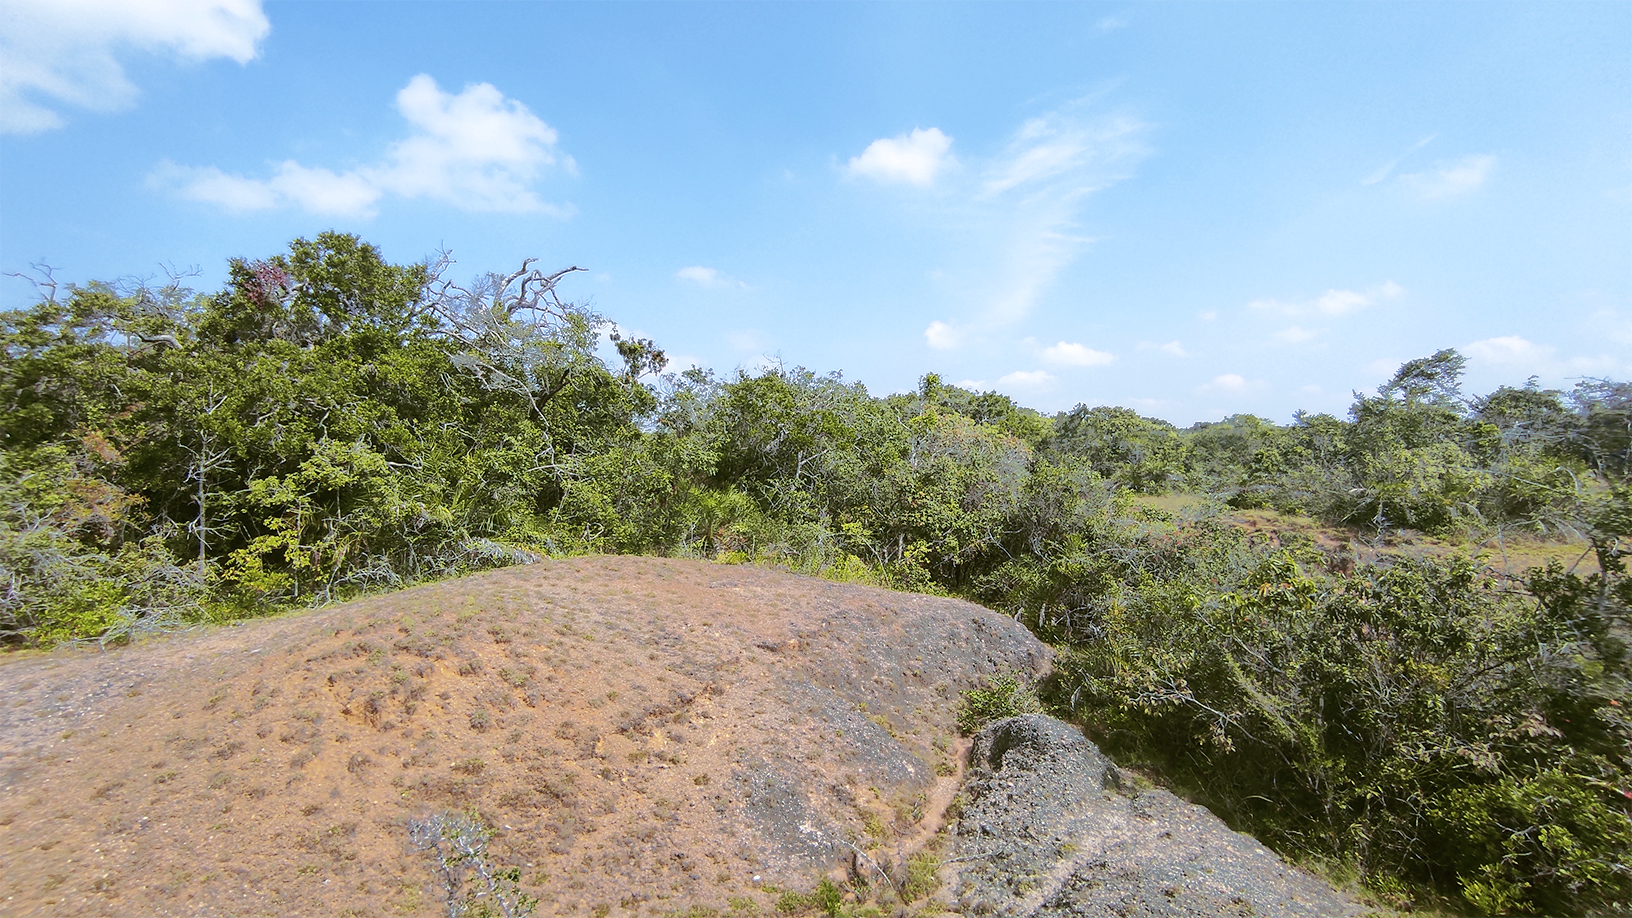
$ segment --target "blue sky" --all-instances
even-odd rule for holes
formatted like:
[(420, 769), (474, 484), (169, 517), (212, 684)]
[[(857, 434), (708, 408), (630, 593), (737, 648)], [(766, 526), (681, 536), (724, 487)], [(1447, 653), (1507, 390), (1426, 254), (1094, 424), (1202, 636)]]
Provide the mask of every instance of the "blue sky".
[[(1345, 413), (1353, 390), (1375, 388), (1403, 361), (1454, 346), (1470, 358), (1466, 389), (1632, 376), (1632, 4), (618, 4), (258, 3), (246, 0), (0, 0), (0, 272), (46, 261), (65, 282), (154, 275), (197, 267), (196, 287), (218, 288), (230, 257), (274, 255), (294, 237), (334, 229), (357, 233), (403, 263), (451, 249), (457, 277), (511, 269), (530, 256), (546, 267), (583, 266), (564, 291), (687, 362), (727, 371), (777, 360), (862, 381), (877, 395), (911, 388), (926, 371), (1051, 412), (1079, 403), (1123, 405), (1182, 425), (1248, 411), (1285, 423), (1296, 409)], [(31, 286), (0, 278), (0, 308), (28, 305)]]

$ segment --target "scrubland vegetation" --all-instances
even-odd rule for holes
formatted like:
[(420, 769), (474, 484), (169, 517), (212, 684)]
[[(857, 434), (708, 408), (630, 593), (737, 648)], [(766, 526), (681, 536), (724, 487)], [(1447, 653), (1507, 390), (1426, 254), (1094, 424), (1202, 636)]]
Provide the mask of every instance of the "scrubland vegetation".
[[(1113, 756), (1148, 767), (1288, 855), (1351, 874), (1391, 904), (1476, 912), (1574, 913), (1632, 907), (1632, 724), (1627, 717), (1628, 537), (1632, 532), (1632, 384), (1586, 380), (1569, 391), (1505, 387), (1482, 397), (1461, 392), (1462, 358), (1451, 350), (1410, 362), (1374, 394), (1357, 396), (1347, 418), (1302, 414), (1285, 427), (1246, 415), (1182, 430), (1124, 409), (1079, 407), (1054, 418), (926, 376), (915, 393), (877, 397), (841, 377), (782, 367), (756, 374), (669, 373), (654, 342), (613, 338), (617, 361), (600, 359), (604, 319), (556, 294), (571, 275), (525, 271), (456, 286), (449, 265), (392, 266), (356, 238), (328, 233), (266, 260), (235, 262), (225, 291), (45, 285), (37, 307), (0, 314), (0, 632), (11, 647), (117, 640), (185, 624), (250, 616), (549, 555), (595, 552), (667, 554), (774, 563), (826, 576), (964, 596), (1016, 615), (1061, 652), (1045, 701), (1084, 723)], [(1509, 574), (1462, 555), (1364, 553), (1408, 531), (1500, 546), (1541, 540), (1570, 546), (1580, 559)], [(1253, 536), (1229, 515), (1254, 509), (1312, 519), (1344, 543)], [(1147, 498), (1172, 492), (1196, 495), (1191, 511), (1166, 513)]]

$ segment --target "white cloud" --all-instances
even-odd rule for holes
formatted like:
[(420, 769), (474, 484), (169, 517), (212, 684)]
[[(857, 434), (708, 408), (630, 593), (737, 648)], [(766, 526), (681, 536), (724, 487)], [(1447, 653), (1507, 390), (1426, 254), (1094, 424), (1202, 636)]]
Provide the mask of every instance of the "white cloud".
[(382, 161), (341, 173), (288, 160), (280, 163), (268, 180), (228, 174), (214, 167), (185, 167), (162, 161), (149, 176), (150, 186), (170, 189), (181, 198), (215, 204), (234, 212), (292, 206), (320, 216), (372, 217), (379, 199), (389, 194), (405, 199), (428, 198), (476, 212), (543, 213), (558, 217), (571, 216), (571, 208), (544, 202), (531, 188), (545, 169), (558, 165), (574, 173), (572, 158), (556, 154), (557, 133), (518, 101), (509, 99), (489, 83), (472, 84), (456, 95), (442, 91), (431, 77), (420, 73), (397, 94), (397, 108), (413, 129), (408, 137), (392, 145)]
[(1043, 349), (1041, 355), (1044, 360), (1051, 363), (1078, 366), (1100, 366), (1109, 364), (1115, 360), (1115, 356), (1108, 352), (1096, 350), (1079, 343), (1070, 343), (1062, 341)]
[(1499, 364), (1520, 364), (1533, 365), (1549, 361), (1555, 349), (1551, 347), (1536, 344), (1518, 336), (1502, 336), (1477, 341), (1467, 345), (1463, 349), (1468, 357), (1484, 362)]
[(1464, 355), (1477, 362), (1503, 368), (1505, 374), (1516, 376), (1538, 375), (1544, 378), (1595, 376), (1617, 376), (1627, 372), (1627, 367), (1617, 358), (1604, 354), (1596, 356), (1582, 355), (1560, 358), (1555, 347), (1532, 342), (1520, 336), (1511, 335), (1482, 339), (1458, 348)]
[(60, 127), (65, 123), (57, 108), (67, 106), (105, 112), (127, 108), (139, 94), (118, 58), (132, 51), (167, 54), (188, 62), (227, 58), (243, 64), (258, 56), (258, 45), (271, 28), (258, 0), (6, 0), (0, 7), (0, 133), (28, 134)]
[(994, 196), (1017, 188), (1029, 194), (1064, 192), (1068, 197), (1079, 197), (1127, 177), (1133, 164), (1148, 154), (1142, 139), (1149, 126), (1125, 115), (1087, 122), (1076, 116), (1071, 105), (1063, 109), (1026, 121), (1011, 139), (1007, 151), (987, 172), (983, 193)]
[(212, 167), (184, 167), (166, 160), (160, 162), (148, 176), (149, 186), (173, 188), (184, 199), (214, 204), (233, 212), (243, 212), (270, 209), (278, 206), (279, 198), (268, 183), (230, 175)]
[(1215, 377), (1208, 382), (1196, 387), (1195, 392), (1203, 393), (1243, 394), (1262, 390), (1268, 385), (1260, 380), (1248, 380), (1240, 375), (1233, 373), (1227, 373)]
[(849, 174), (863, 176), (885, 183), (901, 182), (922, 186), (932, 185), (937, 175), (954, 161), (949, 154), (953, 139), (936, 128), (914, 130), (909, 134), (875, 140), (859, 155), (848, 160)]
[(962, 380), (953, 384), (960, 388), (972, 391), (981, 392), (986, 390), (988, 383), (983, 380)]
[(1054, 381), (1055, 377), (1043, 370), (1036, 370), (1032, 371), (1015, 371), (998, 378), (998, 385), (1026, 389), (1036, 389), (1046, 387)]
[[(386, 164), (368, 171), (380, 187), (407, 198), (426, 197), (441, 200), (467, 210), (529, 212), (550, 209), (529, 188), (542, 169), (555, 165), (557, 133), (519, 101), (508, 99), (490, 83), (471, 84), (457, 95), (442, 91), (431, 76), (419, 73), (397, 94), (397, 108), (415, 129), (415, 134), (393, 146)], [(567, 156), (563, 164), (568, 173), (577, 171), (575, 163)]]
[(942, 350), (954, 349), (960, 345), (962, 336), (960, 332), (944, 322), (937, 320), (931, 322), (924, 332), (927, 343), (932, 348)]
[(1491, 154), (1467, 156), (1448, 164), (1441, 164), (1431, 171), (1401, 175), (1401, 180), (1423, 197), (1433, 199), (1462, 195), (1478, 189), (1485, 183), (1495, 168), (1497, 157)]
[(723, 273), (714, 268), (701, 266), (689, 266), (676, 271), (677, 278), (693, 282), (705, 288), (743, 288), (747, 285)]
[(1276, 313), (1289, 317), (1317, 316), (1338, 317), (1353, 313), (1382, 301), (1396, 298), (1404, 292), (1404, 288), (1391, 280), (1362, 292), (1350, 290), (1330, 289), (1313, 300), (1288, 302), (1271, 299), (1254, 300), (1248, 304), (1250, 309)]
[(1102, 33), (1106, 33), (1124, 28), (1128, 26), (1127, 20), (1116, 16), (1107, 16), (1098, 21), (1096, 28)]
[(1215, 321), (1218, 317), (1218, 310), (1206, 310), (1198, 313), (1198, 318), (1205, 322), (1210, 322)]
[(965, 222), (987, 228), (968, 256), (992, 269), (970, 287), (983, 301), (978, 325), (989, 327), (1007, 325), (1026, 317), (1060, 272), (1095, 240), (1077, 232), (1079, 215), (1089, 195), (1125, 179), (1149, 152), (1143, 140), (1149, 126), (1125, 114), (1089, 118), (1080, 111), (1090, 100), (1081, 100), (1024, 123), (1011, 138), (1004, 152), (986, 165)]
[(1142, 342), (1136, 346), (1139, 351), (1149, 350), (1158, 350), (1169, 355), (1182, 358), (1190, 356), (1180, 341), (1175, 340), (1159, 345), (1153, 342)]
[(337, 174), (325, 168), (307, 168), (291, 160), (280, 164), (268, 185), (274, 192), (310, 213), (329, 216), (339, 216), (371, 212), (382, 192), (379, 188), (355, 173)]
[(989, 156), (964, 153), (959, 169), (930, 169), (929, 162), (952, 163), (949, 152), (940, 158), (906, 155), (918, 133), (876, 143), (850, 163), (850, 171), (874, 170), (876, 178), (935, 184), (941, 193), (914, 202), (912, 216), (925, 220), (924, 233), (941, 239), (945, 249), (937, 258), (942, 271), (929, 279), (947, 292), (954, 314), (937, 319), (923, 331), (928, 345), (943, 350), (994, 337), (997, 331), (1025, 319), (1063, 271), (1095, 241), (1080, 230), (1080, 216), (1090, 194), (1130, 177), (1147, 153), (1148, 125), (1129, 114), (1094, 111), (1094, 96), (1071, 102), (1019, 124), (1003, 145)]

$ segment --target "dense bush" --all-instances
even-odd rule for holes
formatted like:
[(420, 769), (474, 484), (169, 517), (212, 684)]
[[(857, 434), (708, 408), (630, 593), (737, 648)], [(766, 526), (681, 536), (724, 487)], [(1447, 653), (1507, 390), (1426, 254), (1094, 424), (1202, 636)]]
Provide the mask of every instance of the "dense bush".
[(1632, 584), (1620, 576), (1582, 578), (1554, 567), (1534, 571), (1521, 584), (1490, 580), (1465, 561), (1414, 561), (1345, 578), (1311, 576), (1292, 555), (1255, 549), (1233, 530), (1204, 527), (1161, 538), (1162, 565), (1111, 556), (1085, 562), (1071, 615), (1056, 613), (1038, 622), (1041, 631), (1067, 648), (1060, 658), (1058, 693), (1114, 753), (1153, 763), (1231, 820), (1283, 849), (1358, 866), (1381, 891), (1438, 890), (1488, 912), (1574, 913), (1587, 908), (1623, 908), (1631, 901), (1628, 743), (1632, 734), (1624, 706), (1628, 658), (1625, 640)]

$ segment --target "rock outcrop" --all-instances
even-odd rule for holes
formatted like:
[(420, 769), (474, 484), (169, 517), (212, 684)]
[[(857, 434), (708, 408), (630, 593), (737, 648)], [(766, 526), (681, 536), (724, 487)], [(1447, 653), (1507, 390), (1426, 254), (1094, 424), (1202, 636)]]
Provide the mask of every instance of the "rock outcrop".
[(1116, 767), (1077, 729), (1045, 715), (1028, 715), (991, 723), (976, 738), (952, 847), (959, 862), (957, 901), (963, 914), (1034, 918), (1098, 918), (1102, 916), (1308, 918), (1364, 915), (1363, 909), (1321, 881), (1288, 865), (1251, 837), (1233, 831), (1207, 810), (1160, 790), (1135, 791), (1126, 785)]
[(1049, 650), (1011, 619), (963, 601), (843, 584), (764, 569), (668, 559), (607, 557), (555, 561), (433, 584), (343, 605), (115, 650), (12, 656), (0, 670), (0, 915), (444, 915), (442, 892), (426, 855), (409, 844), (409, 820), (472, 810), (496, 831), (489, 848), (497, 864), (522, 867), (521, 887), (542, 899), (537, 915), (639, 916), (752, 905), (771, 915), (781, 890), (809, 890), (855, 844), (907, 851), (930, 836), (958, 782), (958, 694), (1003, 670), (1034, 677), (1047, 670)]

